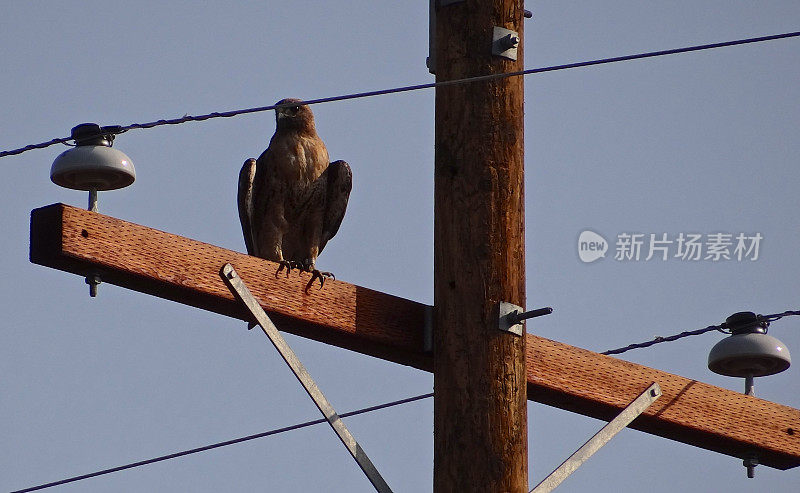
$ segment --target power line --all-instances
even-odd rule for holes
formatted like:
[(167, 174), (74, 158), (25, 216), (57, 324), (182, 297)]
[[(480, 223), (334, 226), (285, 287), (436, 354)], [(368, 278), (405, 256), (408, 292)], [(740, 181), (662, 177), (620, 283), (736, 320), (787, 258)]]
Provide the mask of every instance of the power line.
[[(288, 432), (326, 422), (324, 418), (305, 422), (256, 434), (229, 440), (136, 462), (56, 481), (11, 492), (12, 493), (25, 493), (44, 489), (95, 477), (172, 459), (251, 440)], [(687, 337), (701, 334), (716, 330), (727, 334), (727, 323), (718, 324), (692, 331), (685, 331), (671, 336), (663, 337), (659, 336), (649, 341), (631, 344), (627, 346), (602, 352), (601, 354), (608, 355), (619, 354), (634, 349), (649, 347), (659, 343), (670, 342)], [(370, 412), (433, 397), (434, 393), (427, 393), (339, 414), (342, 418)], [(757, 315), (758, 320), (768, 326), (770, 322), (789, 316), (800, 316), (800, 310), (766, 315)]]
[[(648, 58), (754, 43), (800, 36), (800, 31), (788, 33), (693, 46), (614, 57), (552, 66), (445, 81), (404, 86), (308, 100), (302, 103), (309, 105), (392, 94), (433, 88), (507, 78), (604, 64)], [(268, 111), (293, 105), (291, 104), (271, 105), (221, 112), (216, 112), (196, 116), (186, 115), (179, 118), (158, 120), (146, 123), (136, 123), (115, 128), (115, 134), (134, 129), (145, 129), (159, 126), (180, 124), (195, 121), (201, 121), (216, 118), (227, 118), (244, 114)], [(72, 137), (64, 137), (12, 150), (0, 152), (0, 158), (20, 154), (29, 150), (45, 148), (56, 144), (69, 142)]]
[[(440, 87), (492, 80), (626, 61), (719, 48), (800, 36), (800, 31), (781, 34), (701, 45), (565, 64), (511, 72), (377, 90), (309, 100), (302, 102), (307, 105), (384, 95)], [(167, 460), (242, 442), (295, 430), (326, 422), (326, 419), (318, 419), (281, 428), (153, 458), (15, 491), (11, 493), (22, 493), (39, 490)], [(113, 127), (113, 133), (121, 133), (134, 129), (145, 129), (159, 126), (180, 124), (193, 121), (202, 121), (215, 118), (227, 118), (250, 113), (262, 112), (293, 105), (292, 103), (286, 103), (221, 112), (217, 112), (196, 116), (186, 115), (180, 118), (160, 120)], [(653, 340), (603, 352), (602, 355), (619, 354), (632, 349), (648, 347), (658, 343), (669, 342), (693, 335), (697, 335), (714, 330), (723, 331), (724, 324), (664, 337), (657, 337)], [(432, 397), (433, 392), (340, 414), (340, 417), (352, 416)], [(65, 137), (8, 151), (0, 151), (0, 158), (71, 141), (72, 137)], [(800, 311), (786, 312), (765, 317), (774, 320), (790, 315), (800, 315)]]
[[(40, 490), (95, 477), (172, 459), (255, 439), (279, 434), (319, 424), (325, 423), (326, 419), (322, 418), (243, 437), (161, 456), (82, 475), (10, 492), (14, 493), (23, 493)], [(340, 414), (341, 418), (357, 415), (432, 397), (434, 393), (427, 393), (356, 410)]]
[(781, 313), (763, 316), (760, 316), (767, 322), (771, 322), (782, 318), (788, 316), (796, 316), (800, 315), (800, 311), (786, 311)]
[[(646, 342), (631, 344), (627, 346), (602, 352), (601, 354), (608, 355), (619, 354), (634, 349), (649, 347), (659, 343), (670, 342), (686, 337), (703, 334), (714, 330), (725, 333), (729, 333), (727, 324), (723, 323), (718, 325), (712, 325), (705, 328), (699, 329), (692, 331), (686, 331), (673, 335), (665, 337), (658, 336), (651, 340)], [(781, 313), (766, 315), (758, 315), (757, 319), (767, 325), (771, 322), (787, 316), (800, 315), (800, 311), (787, 311)]]
[(649, 341), (631, 344), (627, 346), (602, 352), (601, 354), (609, 355), (619, 354), (634, 349), (649, 347), (659, 343), (670, 342), (689, 336), (698, 335), (715, 330), (720, 331), (722, 330), (720, 326), (713, 325), (705, 328), (692, 331), (685, 331), (675, 335), (664, 337), (658, 336)]

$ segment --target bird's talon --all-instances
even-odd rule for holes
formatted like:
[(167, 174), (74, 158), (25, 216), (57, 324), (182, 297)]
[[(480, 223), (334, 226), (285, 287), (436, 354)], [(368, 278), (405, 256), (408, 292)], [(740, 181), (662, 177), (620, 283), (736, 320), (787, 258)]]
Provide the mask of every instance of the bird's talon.
[(283, 260), (279, 262), (279, 266), (276, 272), (275, 277), (277, 278), (279, 273), (285, 268), (286, 270), (286, 277), (288, 278), (290, 273), (293, 268), (300, 268), (299, 264), (293, 261)]
[(331, 272), (321, 271), (316, 269), (311, 270), (312, 276), (305, 288), (305, 292), (308, 293), (308, 289), (313, 285), (315, 280), (319, 279), (320, 285), (320, 290), (324, 285), (325, 279), (329, 277), (335, 280), (335, 276)]

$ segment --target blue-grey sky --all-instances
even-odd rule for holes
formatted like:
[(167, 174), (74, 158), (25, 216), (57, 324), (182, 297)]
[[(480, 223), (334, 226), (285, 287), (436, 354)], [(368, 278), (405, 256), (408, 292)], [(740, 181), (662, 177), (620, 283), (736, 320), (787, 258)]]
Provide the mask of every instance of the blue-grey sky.
[[(800, 308), (798, 289), (800, 110), (800, 39), (792, 39), (531, 76), (525, 79), (527, 307), (554, 306), (555, 313), (527, 325), (537, 335), (598, 351), (718, 323), (735, 311), (776, 312)], [(59, 188), (49, 181), (49, 164), (65, 148), (60, 146), (0, 159), (1, 301), (5, 315), (0, 336), (0, 490), (8, 491), (309, 420), (320, 415), (262, 333), (245, 331), (242, 322), (106, 284), (92, 300), (82, 278), (29, 263), (29, 210), (56, 202), (85, 206), (86, 194)], [(6, 0), (0, 16), (0, 150), (62, 137), (77, 123), (123, 124), (271, 104), (284, 97), (314, 98), (433, 81), (426, 68), (429, 6), (424, 2), (247, 2), (220, 4), (197, 2), (54, 2)], [(433, 266), (433, 90), (313, 106), (318, 129), (333, 159), (347, 159), (354, 171), (354, 188), (345, 221), (317, 263), (343, 280), (432, 304)], [(128, 189), (100, 194), (100, 212), (235, 250), (244, 251), (235, 203), (236, 176), (244, 159), (260, 154), (274, 130), (273, 112), (124, 133), (114, 144), (134, 160), (139, 179)], [(702, 1), (616, 1), (527, 2), (535, 17), (525, 24), (526, 68), (794, 31), (800, 27), (800, 3), (794, 0), (754, 2)], [(371, 486), (328, 427), (319, 426), (58, 487), (51, 491), (326, 491), (369, 492)], [(562, 492), (793, 491), (800, 489), (800, 472), (758, 467), (755, 480), (747, 480), (740, 460), (627, 429), (559, 487)], [(431, 391), (432, 375), (292, 336), (286, 337), (339, 413)], [(432, 482), (432, 400), (426, 400), (345, 420), (393, 489), (398, 492), (430, 491)], [(698, 260), (667, 259), (614, 260), (615, 242), (622, 233), (661, 234), (762, 234), (758, 260)], [(530, 402), (528, 427), (532, 486), (598, 430), (602, 422)], [(623, 354), (626, 359), (740, 392), (742, 381), (713, 374), (706, 367), (707, 352), (722, 335), (713, 333)], [(800, 408), (800, 369), (793, 367), (781, 375), (755, 380), (758, 397)], [(606, 258), (587, 265), (578, 259), (577, 237), (588, 228), (612, 244)], [(770, 330), (800, 356), (800, 317), (775, 322)]]

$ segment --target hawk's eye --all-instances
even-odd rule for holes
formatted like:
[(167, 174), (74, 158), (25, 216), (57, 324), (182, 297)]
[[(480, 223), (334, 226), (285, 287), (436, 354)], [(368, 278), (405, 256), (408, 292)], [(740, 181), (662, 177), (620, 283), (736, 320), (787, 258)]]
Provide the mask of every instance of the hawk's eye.
[(297, 106), (293, 107), (290, 107), (289, 109), (291, 113), (295, 114), (299, 111), (299, 107)]

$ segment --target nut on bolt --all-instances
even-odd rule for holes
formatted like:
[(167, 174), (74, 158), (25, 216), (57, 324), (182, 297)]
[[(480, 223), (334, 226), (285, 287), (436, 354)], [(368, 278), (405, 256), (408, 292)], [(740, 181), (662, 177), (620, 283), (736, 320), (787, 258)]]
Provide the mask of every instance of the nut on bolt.
[(759, 464), (758, 457), (754, 455), (748, 457), (743, 460), (743, 464), (747, 470), (747, 478), (754, 478), (754, 473), (755, 467)]
[(520, 36), (512, 34), (508, 34), (499, 40), (502, 47), (506, 49), (510, 49), (516, 47), (520, 42)]
[(85, 278), (85, 282), (89, 285), (90, 291), (90, 297), (97, 297), (97, 288), (100, 283), (101, 285), (101, 279), (99, 275), (95, 274), (91, 274)]

